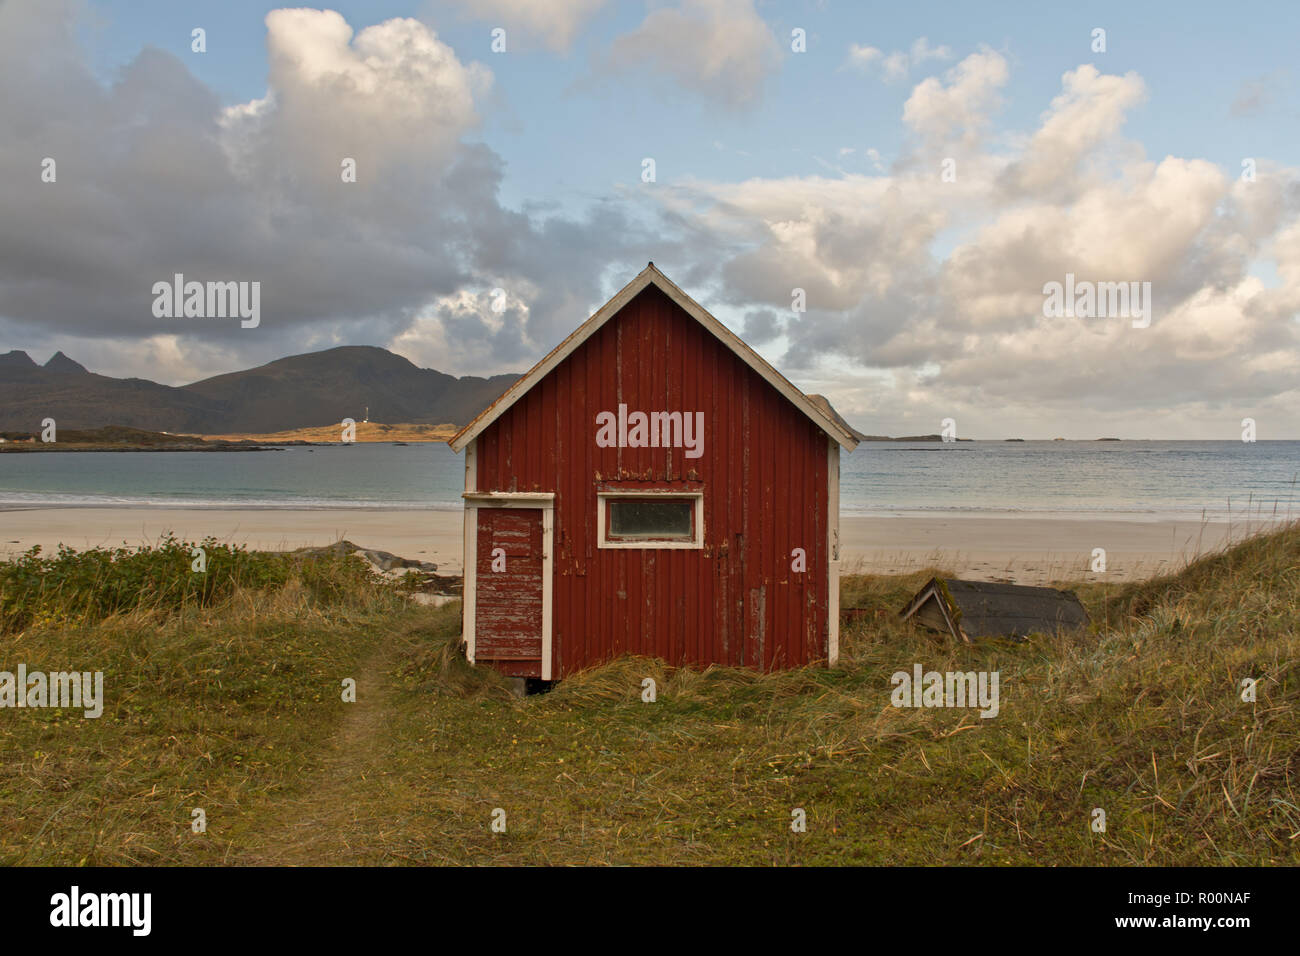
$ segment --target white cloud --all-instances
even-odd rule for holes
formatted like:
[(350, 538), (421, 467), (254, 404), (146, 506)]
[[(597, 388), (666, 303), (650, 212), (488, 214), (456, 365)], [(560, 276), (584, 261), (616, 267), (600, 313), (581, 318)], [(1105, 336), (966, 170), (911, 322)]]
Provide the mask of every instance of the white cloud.
[(912, 70), (920, 67), (930, 60), (950, 60), (953, 54), (947, 45), (932, 47), (926, 37), (919, 37), (908, 51), (894, 51), (886, 55), (880, 48), (851, 43), (845, 66), (865, 71), (879, 63), (885, 80), (890, 83), (904, 81)]
[(366, 28), (356, 35), (338, 12), (301, 9), (272, 10), (266, 17), (270, 93), (265, 98), (226, 109), (221, 119), (235, 163), (260, 175), (278, 164), (275, 156), (310, 156), (320, 160), (307, 165), (316, 175), (307, 175), (336, 192), (339, 161), (327, 162), (326, 157), (352, 157), (358, 160), (358, 183), (373, 182), (400, 172), (418, 155), (434, 175), (444, 173), (463, 135), (478, 123), (475, 101), (489, 89), (492, 75), (479, 64), (465, 64), (425, 26), (414, 19), (394, 19)]
[(1016, 189), (1037, 194), (1078, 181), (1075, 175), (1080, 161), (1116, 136), (1128, 112), (1146, 98), (1145, 85), (1139, 76), (1131, 72), (1123, 76), (1101, 74), (1093, 65), (1084, 65), (1062, 76), (1063, 89), (1043, 115), (1041, 125), (1033, 135), (1024, 156), (1007, 170), (1006, 182)]
[(606, 5), (606, 0), (452, 0), (455, 4), (477, 19), (490, 23), (493, 28), (500, 26), (506, 30), (507, 50), (516, 48), (511, 35), (513, 31), (520, 31), (528, 38), (536, 38), (553, 51), (567, 51), (581, 28)]
[[(917, 83), (902, 113), (916, 140), (887, 174), (761, 178), (738, 183), (694, 182), (667, 200), (704, 244), (734, 249), (715, 269), (720, 298), (733, 308), (747, 310), (764, 336), (763, 309), (786, 315), (792, 286), (807, 290), (809, 312), (784, 323), (782, 368), (814, 377), (847, 359), (857, 370), (831, 374), (838, 384), (825, 386), (863, 424), (876, 418), (963, 409), (969, 421), (1035, 421), (1088, 409), (1102, 419), (1140, 428), (1142, 410), (1153, 408), (1195, 424), (1212, 404), (1278, 414), (1297, 390), (1295, 371), (1300, 363), (1300, 170), (1261, 162), (1257, 181), (1248, 184), (1205, 159), (1169, 156), (1152, 162), (1137, 142), (1121, 138), (1124, 119), (1147, 95), (1140, 76), (1103, 74), (1090, 65), (1069, 72), (1038, 124), (1024, 135), (992, 141), (986, 133), (1010, 71), (1001, 55), (987, 50), (968, 57), (942, 77)], [(1129, 318), (1054, 319), (1043, 316), (1044, 283), (1063, 280), (1068, 272), (1081, 281), (1151, 282), (1155, 316), (1149, 328), (1135, 330)], [(938, 147), (963, 150), (956, 183), (942, 182), (933, 158)], [(1280, 281), (1269, 285), (1252, 274), (1253, 266), (1272, 258)]]
[(883, 54), (879, 48), (854, 43), (850, 45), (848, 63), (859, 68), (865, 68), (880, 59)]
[(928, 39), (923, 36), (914, 41), (910, 51), (910, 62), (914, 65), (918, 65), (932, 59), (941, 60), (947, 60), (952, 58), (952, 51), (948, 46), (942, 45), (935, 47), (930, 46)]
[(927, 78), (915, 87), (904, 105), (903, 122), (926, 141), (935, 145), (963, 144), (971, 147), (978, 141), (978, 134), (987, 124), (999, 90), (1006, 84), (1010, 74), (1006, 61), (1000, 54), (990, 50), (983, 50), (968, 56), (945, 74), (943, 81), (935, 77)]
[(770, 29), (755, 10), (753, 0), (685, 0), (678, 6), (653, 9), (636, 29), (615, 38), (598, 68), (603, 73), (642, 65), (669, 77), (686, 87), (731, 106), (746, 106), (759, 100), (764, 82), (780, 65), (780, 47)]

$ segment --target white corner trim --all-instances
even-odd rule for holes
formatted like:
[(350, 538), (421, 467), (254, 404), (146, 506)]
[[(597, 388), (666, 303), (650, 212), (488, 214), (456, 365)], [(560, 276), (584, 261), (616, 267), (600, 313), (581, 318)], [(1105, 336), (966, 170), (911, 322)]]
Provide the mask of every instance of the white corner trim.
[(827, 529), (828, 637), (828, 666), (836, 666), (839, 656), (840, 553), (839, 545), (840, 447), (835, 440), (828, 440)]
[[(467, 659), (470, 664), (475, 663), (475, 636), (477, 543), (477, 509), (467, 501), (464, 511), (463, 575), (462, 598), (463, 610), (462, 635), (465, 642)], [(466, 449), (465, 468), (465, 494), (472, 494), (476, 488), (477, 472), (477, 442), (471, 442)]]
[(542, 585), (542, 639), (541, 680), (552, 680), (553, 604), (554, 545), (554, 506), (549, 504), (542, 509), (543, 552)]

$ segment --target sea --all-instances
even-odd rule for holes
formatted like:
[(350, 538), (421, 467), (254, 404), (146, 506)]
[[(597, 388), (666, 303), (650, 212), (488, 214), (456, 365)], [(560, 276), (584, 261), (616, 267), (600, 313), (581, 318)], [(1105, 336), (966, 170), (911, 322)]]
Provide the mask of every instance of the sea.
[[(1241, 517), (1284, 520), (1300, 518), (1300, 441), (1124, 441), (1058, 441), (864, 442), (841, 458), (841, 514), (846, 516), (925, 515), (1100, 517), (1134, 520), (1234, 520)], [(443, 443), (356, 443), (249, 452), (69, 452), (0, 454), (0, 509), (40, 507), (119, 507), (431, 510), (462, 508), (463, 459)]]

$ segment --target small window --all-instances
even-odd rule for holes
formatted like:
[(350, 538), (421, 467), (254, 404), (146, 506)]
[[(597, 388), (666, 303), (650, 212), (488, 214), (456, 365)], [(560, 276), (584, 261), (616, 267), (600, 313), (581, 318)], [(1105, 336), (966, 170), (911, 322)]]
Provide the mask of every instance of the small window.
[(601, 493), (598, 500), (599, 546), (611, 548), (702, 548), (702, 494), (637, 493), (629, 492)]
[(609, 538), (691, 539), (692, 535), (693, 502), (689, 499), (671, 499), (664, 500), (629, 498), (609, 500)]

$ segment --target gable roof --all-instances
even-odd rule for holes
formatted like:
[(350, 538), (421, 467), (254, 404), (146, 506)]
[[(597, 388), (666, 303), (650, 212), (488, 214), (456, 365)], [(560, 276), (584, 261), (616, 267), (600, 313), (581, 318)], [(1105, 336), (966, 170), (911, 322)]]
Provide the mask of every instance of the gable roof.
[(457, 454), (494, 422), (646, 287), (653, 284), (808, 417), (820, 429), (850, 451), (860, 443), (855, 433), (831, 407), (824, 398), (814, 401), (791, 383), (744, 342), (697, 303), (650, 262), (638, 275), (487, 408), (457, 433), (448, 443)]

